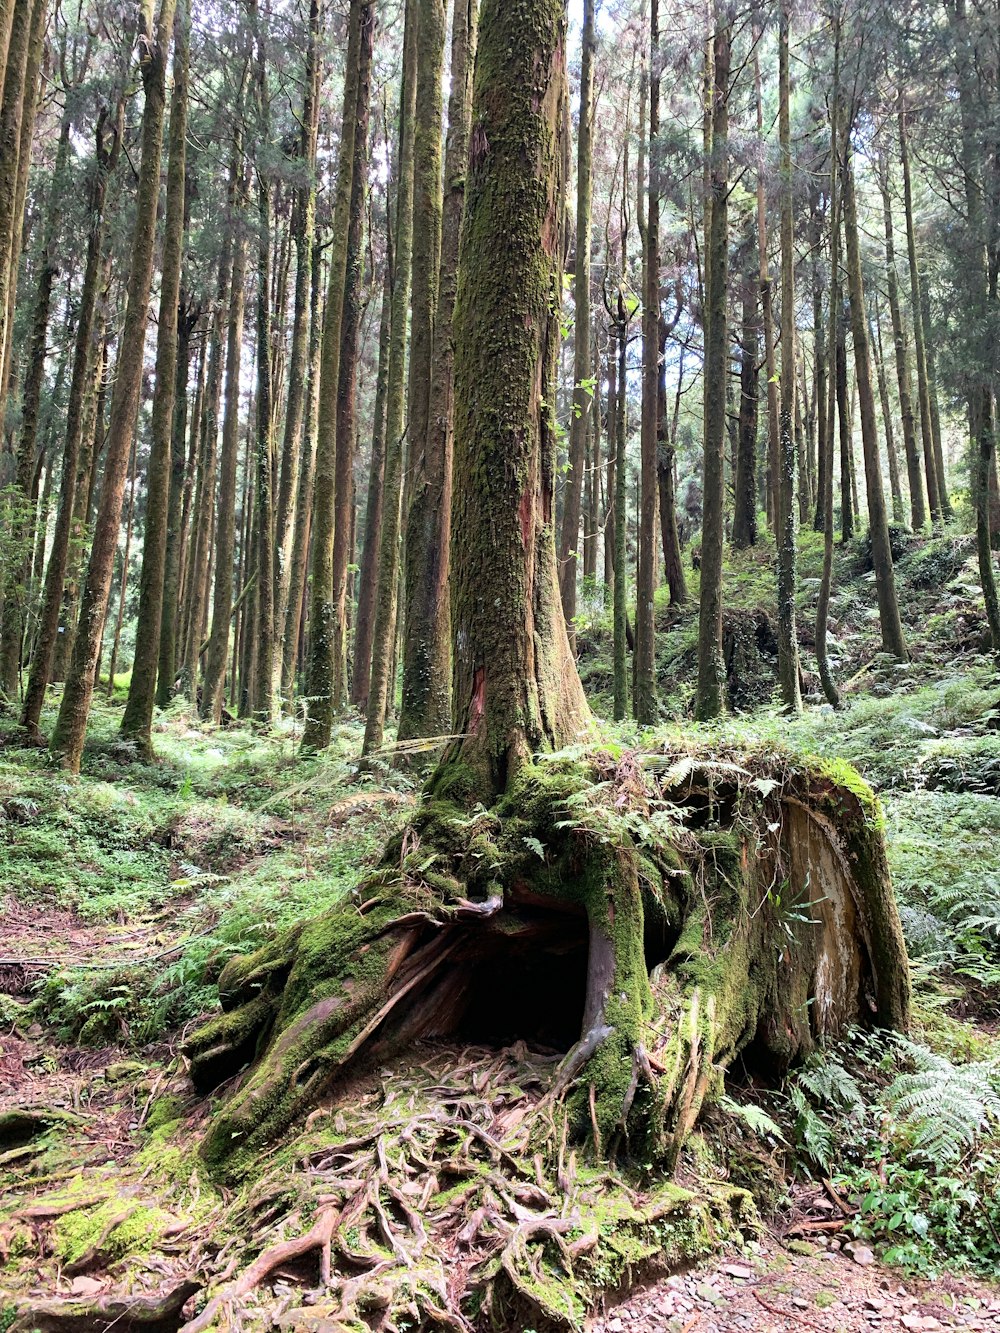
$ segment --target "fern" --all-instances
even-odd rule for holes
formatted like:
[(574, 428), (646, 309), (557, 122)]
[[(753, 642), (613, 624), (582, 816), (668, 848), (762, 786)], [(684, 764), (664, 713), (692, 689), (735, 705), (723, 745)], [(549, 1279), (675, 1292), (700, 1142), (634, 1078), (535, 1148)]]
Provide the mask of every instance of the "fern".
[(978, 1062), (956, 1065), (946, 1058), (900, 1037), (895, 1040), (899, 1050), (914, 1067), (913, 1071), (900, 1074), (885, 1091), (882, 1100), (884, 1107), (896, 1121), (900, 1131), (913, 1147), (936, 1164), (955, 1161), (993, 1125), (1000, 1124), (1000, 1069), (994, 1063)]
[(832, 1129), (827, 1125), (810, 1104), (802, 1087), (794, 1085), (790, 1091), (791, 1104), (796, 1114), (795, 1127), (796, 1142), (801, 1151), (809, 1158), (824, 1172), (829, 1172), (834, 1150), (834, 1137)]
[(758, 1136), (771, 1136), (786, 1145), (787, 1141), (779, 1125), (760, 1107), (755, 1104), (742, 1104), (727, 1096), (722, 1096), (719, 1101), (719, 1105), (722, 1110), (743, 1122), (752, 1133)]

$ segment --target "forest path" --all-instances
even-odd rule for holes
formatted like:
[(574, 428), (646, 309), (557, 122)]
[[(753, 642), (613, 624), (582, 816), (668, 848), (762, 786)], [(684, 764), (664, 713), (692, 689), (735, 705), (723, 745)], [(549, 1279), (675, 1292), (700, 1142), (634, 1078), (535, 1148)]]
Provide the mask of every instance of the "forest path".
[(722, 1258), (632, 1292), (626, 1300), (589, 1324), (589, 1333), (712, 1333), (782, 1333), (786, 1330), (820, 1330), (824, 1333), (875, 1333), (878, 1329), (904, 1333), (937, 1333), (941, 1329), (1000, 1330), (1000, 1288), (948, 1273), (935, 1280), (918, 1279), (872, 1261), (871, 1251), (857, 1245), (853, 1259), (842, 1249), (813, 1247), (813, 1254), (791, 1252), (773, 1235), (766, 1233), (752, 1257)]

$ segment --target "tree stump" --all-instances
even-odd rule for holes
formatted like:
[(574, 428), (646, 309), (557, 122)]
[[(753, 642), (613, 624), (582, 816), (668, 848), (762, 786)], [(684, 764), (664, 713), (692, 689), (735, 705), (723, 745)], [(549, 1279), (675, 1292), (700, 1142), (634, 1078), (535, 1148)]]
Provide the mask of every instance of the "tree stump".
[(492, 810), (463, 803), (463, 769), (454, 763), (441, 768), (417, 814), (387, 849), (382, 864), (353, 899), (282, 934), (255, 954), (230, 961), (219, 979), (222, 1013), (194, 1034), (185, 1047), (195, 1087), (205, 1092), (250, 1066), (208, 1130), (202, 1155), (218, 1178), (234, 1178), (358, 1062), (384, 1059), (419, 1040), (466, 1040), (506, 1046), (517, 1040), (565, 1051), (548, 1096), (564, 1102), (573, 1135), (590, 1139), (598, 1155), (638, 1153), (671, 1169), (706, 1100), (721, 1092), (725, 1072), (735, 1059), (772, 1080), (817, 1044), (856, 1024), (906, 1028), (909, 1003), (908, 963), (885, 857), (881, 817), (875, 797), (849, 766), (761, 753), (643, 755), (603, 752), (585, 757), (560, 755), (527, 764)]

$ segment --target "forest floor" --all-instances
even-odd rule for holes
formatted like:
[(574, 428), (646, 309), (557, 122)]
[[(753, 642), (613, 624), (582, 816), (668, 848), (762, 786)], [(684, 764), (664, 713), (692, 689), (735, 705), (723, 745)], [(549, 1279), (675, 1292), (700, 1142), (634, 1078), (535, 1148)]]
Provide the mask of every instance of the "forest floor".
[[(418, 781), (386, 763), (359, 772), (360, 725), (346, 721), (321, 759), (301, 759), (291, 724), (268, 736), (251, 727), (204, 728), (179, 701), (156, 722), (157, 763), (145, 764), (117, 740), (121, 692), (99, 705), (81, 779), (70, 780), (0, 727), (0, 1333), (24, 1306), (58, 1297), (151, 1299), (192, 1279), (205, 1290), (231, 1290), (255, 1255), (305, 1232), (332, 1189), (398, 1170), (419, 1122), (438, 1175), (408, 1166), (378, 1244), (349, 1233), (341, 1252), (361, 1271), (384, 1252), (411, 1266), (424, 1247), (405, 1200), (425, 1205), (437, 1266), (425, 1281), (443, 1292), (477, 1257), (461, 1237), (473, 1197), (443, 1174), (509, 1189), (510, 1217), (547, 1216), (540, 1180), (502, 1181), (506, 1158), (493, 1150), (537, 1102), (553, 1057), (524, 1047), (426, 1047), (339, 1090), (243, 1191), (215, 1191), (197, 1165), (197, 1142), (215, 1101), (193, 1095), (178, 1048), (194, 1024), (218, 1005), (214, 982), (225, 959), (355, 892), (418, 797)], [(835, 627), (849, 689), (842, 712), (813, 705), (801, 722), (788, 722), (766, 704), (715, 729), (721, 741), (738, 734), (850, 760), (879, 790), (915, 980), (914, 1060), (938, 1071), (927, 1089), (939, 1112), (973, 1128), (930, 1152), (918, 1119), (893, 1102), (894, 1077), (912, 1055), (858, 1041), (776, 1090), (735, 1083), (730, 1104), (711, 1116), (679, 1179), (692, 1192), (734, 1184), (750, 1188), (764, 1222), (760, 1228), (712, 1224), (669, 1265), (647, 1247), (614, 1270), (589, 1311), (569, 1306), (565, 1328), (721, 1333), (742, 1329), (1000, 1328), (1000, 1288), (988, 1279), (1000, 1266), (997, 1128), (1000, 989), (1000, 679), (979, 650), (969, 552), (958, 540), (915, 550), (916, 580), (900, 565), (905, 609), (920, 642), (912, 667), (900, 672), (875, 654), (862, 571), (841, 580)], [(318, 1288), (315, 1254), (279, 1261), (261, 1285), (230, 1302), (234, 1327), (346, 1328)], [(682, 680), (690, 620), (663, 615), (661, 669)], [(573, 1206), (582, 1231), (603, 1178), (581, 1161)], [(682, 749), (694, 738), (679, 690), (676, 720), (642, 742)], [(602, 627), (595, 622), (583, 669), (596, 696), (603, 686)], [(762, 576), (749, 564), (735, 571), (746, 616), (755, 617)], [(624, 1191), (632, 1208), (656, 1193), (649, 1182)], [(638, 742), (627, 726), (607, 733), (618, 743)]]

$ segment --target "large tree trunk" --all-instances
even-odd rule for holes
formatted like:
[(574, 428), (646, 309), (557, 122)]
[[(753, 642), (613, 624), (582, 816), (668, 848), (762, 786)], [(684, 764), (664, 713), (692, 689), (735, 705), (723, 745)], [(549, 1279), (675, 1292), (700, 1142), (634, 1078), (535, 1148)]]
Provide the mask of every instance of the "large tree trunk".
[(308, 39), (299, 148), (300, 166), (306, 177), (295, 191), (291, 229), (296, 255), (293, 318), (281, 466), (276, 519), (275, 628), (280, 640), (280, 688), (283, 695), (288, 683), (284, 669), (290, 628), (294, 638), (298, 617), (290, 627), (288, 611), (293, 574), (293, 555), (299, 511), (297, 502), (301, 472), (308, 463), (302, 456), (310, 445), (304, 434), (309, 376), (310, 319), (316, 204), (316, 161), (319, 107), (320, 62), (320, 0), (310, 0)]
[(340, 374), (346, 324), (354, 324), (360, 282), (363, 179), (359, 178), (359, 165), (368, 155), (357, 151), (359, 139), (367, 143), (370, 68), (374, 25), (374, 5), (366, 0), (351, 0), (340, 150), (332, 232), (333, 238), (322, 344), (315, 479), (313, 494), (309, 650), (306, 678), (308, 712), (303, 743), (309, 749), (323, 749), (329, 743), (334, 713), (342, 700), (337, 691), (344, 685), (348, 507), (351, 459), (353, 454), (353, 413), (354, 357)]
[[(566, 481), (559, 551), (559, 571), (562, 605), (572, 644), (576, 641), (573, 622), (576, 615), (578, 562), (588, 423), (592, 387), (589, 383), (592, 375), (590, 314), (592, 178), (592, 132), (594, 80), (595, 0), (584, 0), (583, 17), (577, 171), (576, 227), (574, 281), (574, 350), (572, 415), (570, 424), (569, 471)], [(658, 72), (654, 70), (653, 77), (658, 83)]]
[(789, 31), (790, 23), (788, 0), (782, 0), (780, 15), (779, 57), (779, 135), (781, 151), (781, 358), (778, 478), (776, 493), (776, 516), (778, 628), (778, 672), (781, 695), (785, 707), (794, 712), (801, 712), (798, 647), (795, 611), (797, 587), (797, 519), (795, 501), (796, 462), (793, 423), (795, 387), (795, 279), (794, 229), (790, 113)]
[[(428, 378), (424, 438), (414, 440), (415, 462), (411, 472), (412, 498), (407, 523), (406, 552), (406, 612), (401, 714), (398, 734), (400, 740), (447, 733), (451, 725), (451, 625), (449, 595), (450, 534), (454, 440), (454, 348), (453, 325), (460, 240), (471, 123), (471, 88), (479, 0), (458, 0), (453, 16), (447, 141), (444, 166), (444, 200), (439, 227), (436, 217), (428, 216), (429, 238), (440, 232), (440, 263), (434, 290), (433, 339)], [(414, 243), (414, 303), (423, 306), (418, 244)], [(424, 350), (418, 343), (411, 364), (411, 392)], [(432, 59), (425, 61), (432, 73), (439, 63), (435, 18)], [(439, 97), (433, 103), (435, 126), (427, 133), (433, 141), (439, 134)], [(433, 153), (426, 164), (416, 163), (416, 179), (421, 180), (427, 167), (438, 165)], [(418, 77), (417, 144), (420, 140), (420, 86)]]
[(230, 181), (232, 255), (228, 316), (223, 425), (220, 457), (214, 554), (215, 568), (211, 630), (208, 644), (200, 711), (203, 718), (216, 722), (221, 720), (229, 645), (233, 580), (237, 471), (239, 444), (239, 414), (240, 380), (245, 309), (245, 286), (247, 245), (242, 214), (245, 194), (241, 143), (238, 139), (234, 147)]
[(908, 138), (904, 111), (901, 107), (898, 118), (899, 143), (903, 179), (905, 216), (913, 334), (921, 433), (928, 500), (932, 522), (937, 525), (943, 517), (943, 511), (934, 452), (932, 416), (928, 383), (923, 309), (916, 246)]
[(660, 336), (659, 241), (660, 187), (659, 99), (661, 59), (657, 0), (651, 0), (649, 78), (649, 173), (642, 260), (643, 290), (642, 335), (642, 384), (640, 442), (640, 498), (638, 532), (634, 674), (634, 712), (641, 727), (655, 724), (658, 715), (655, 664), (656, 513), (658, 497), (657, 460)]
[(161, 0), (155, 28), (144, 33), (142, 71), (145, 100), (142, 123), (142, 151), (128, 288), (128, 300), (111, 408), (110, 428), (101, 497), (71, 663), (51, 744), (52, 752), (71, 773), (79, 771), (110, 589), (129, 451), (136, 430), (154, 250), (166, 92), (167, 59), (174, 14), (174, 0)]
[(386, 418), (386, 447), (382, 528), (380, 536), (371, 675), (363, 753), (368, 754), (382, 746), (386, 716), (395, 688), (395, 651), (397, 627), (406, 374), (406, 329), (411, 287), (413, 220), (417, 39), (417, 0), (407, 0), (399, 117), (399, 161), (395, 206), (395, 250), (392, 256), (392, 296)]
[(879, 451), (866, 306), (865, 302), (856, 206), (853, 165), (849, 153), (844, 169), (844, 226), (847, 256), (847, 273), (863, 447), (870, 535), (883, 649), (903, 662), (908, 659), (896, 591)]
[(128, 698), (121, 725), (122, 735), (136, 744), (146, 756), (152, 753), (151, 728), (156, 689), (165, 578), (174, 419), (177, 384), (179, 310), (184, 243), (189, 26), (185, 0), (178, 0), (174, 26), (174, 84), (170, 115), (167, 184), (150, 455), (147, 470), (145, 523), (135, 652)]
[(724, 709), (724, 670), (722, 648), (722, 583), (724, 544), (726, 393), (729, 359), (727, 317), (728, 257), (728, 103), (731, 45), (731, 14), (723, 2), (716, 0), (712, 118), (710, 242), (707, 260), (704, 456), (704, 498), (696, 714), (700, 721), (717, 717)]
[(749, 249), (746, 261), (746, 269), (741, 278), (742, 322), (740, 340), (740, 393), (737, 454), (734, 481), (734, 507), (732, 540), (735, 549), (745, 549), (757, 543), (757, 461), (760, 323), (758, 311), (758, 280), (753, 250)]

